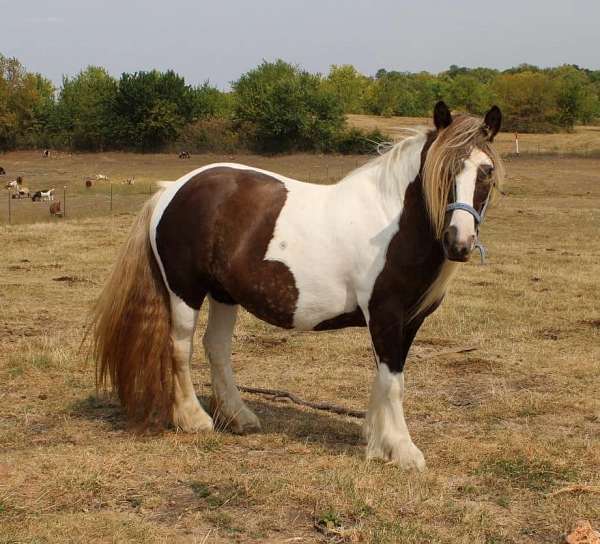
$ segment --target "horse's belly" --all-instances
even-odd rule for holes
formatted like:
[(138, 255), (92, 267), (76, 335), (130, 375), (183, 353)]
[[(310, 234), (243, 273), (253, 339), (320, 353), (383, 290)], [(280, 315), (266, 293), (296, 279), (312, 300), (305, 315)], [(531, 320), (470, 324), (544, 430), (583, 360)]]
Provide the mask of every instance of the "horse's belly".
[(344, 284), (332, 282), (321, 282), (315, 285), (314, 282), (297, 280), (298, 294), (297, 306), (294, 315), (294, 328), (302, 330), (313, 330), (320, 324), (343, 314), (354, 312), (357, 307), (357, 300), (351, 290)]

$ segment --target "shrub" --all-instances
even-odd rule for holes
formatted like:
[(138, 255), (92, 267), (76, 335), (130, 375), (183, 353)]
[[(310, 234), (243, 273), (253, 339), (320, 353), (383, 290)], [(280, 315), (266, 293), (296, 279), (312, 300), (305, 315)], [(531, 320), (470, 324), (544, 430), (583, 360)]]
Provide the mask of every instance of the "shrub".
[(336, 138), (334, 148), (335, 151), (343, 154), (370, 154), (375, 152), (379, 143), (389, 140), (379, 129), (366, 132), (356, 128), (352, 128), (339, 133)]
[(231, 153), (244, 150), (244, 146), (239, 132), (235, 130), (230, 120), (219, 117), (210, 117), (212, 118), (201, 119), (184, 127), (176, 143), (177, 149), (184, 149), (188, 151), (197, 153), (206, 152), (214, 152)]

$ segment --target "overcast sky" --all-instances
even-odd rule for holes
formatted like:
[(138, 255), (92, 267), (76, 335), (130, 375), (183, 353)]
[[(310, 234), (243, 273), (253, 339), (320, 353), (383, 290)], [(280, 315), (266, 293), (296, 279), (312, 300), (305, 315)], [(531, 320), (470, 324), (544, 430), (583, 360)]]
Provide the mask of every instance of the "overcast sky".
[(442, 71), (452, 64), (506, 68), (525, 62), (545, 66), (572, 63), (595, 69), (600, 69), (600, 0), (594, 0), (409, 0), (297, 0), (293, 2), (284, 0), (162, 0), (54, 0), (50, 1), (0, 0), (0, 53), (18, 58), (29, 70), (39, 71), (59, 84), (63, 74), (73, 75), (90, 64), (105, 66), (115, 77), (124, 72), (153, 69), (173, 69), (195, 84), (207, 80), (221, 88), (262, 61), (280, 58), (298, 64), (311, 71), (326, 73), (331, 64), (353, 64), (364, 74), (374, 74), (380, 67), (403, 71)]

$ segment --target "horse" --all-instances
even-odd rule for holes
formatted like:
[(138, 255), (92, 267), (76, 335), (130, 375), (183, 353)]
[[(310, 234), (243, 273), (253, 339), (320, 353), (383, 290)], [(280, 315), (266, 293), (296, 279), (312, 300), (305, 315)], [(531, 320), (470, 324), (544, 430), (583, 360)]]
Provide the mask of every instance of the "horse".
[[(381, 459), (407, 469), (425, 469), (424, 455), (413, 442), (404, 417), (404, 365), (410, 346), (423, 321), (441, 304), (452, 278), (477, 244), (480, 224), (494, 187), (502, 182), (502, 161), (491, 144), (501, 125), (501, 111), (494, 105), (483, 119), (463, 114), (453, 117), (447, 106), (441, 101), (434, 108), (434, 129), (420, 130), (333, 185), (309, 184), (264, 170), (234, 163), (218, 163), (198, 168), (158, 191), (145, 205), (134, 224), (112, 272), (92, 310), (89, 328), (99, 387), (112, 385), (131, 421), (143, 425), (169, 424), (186, 432), (210, 431), (217, 422), (225, 422), (234, 433), (258, 432), (261, 426), (257, 417), (242, 400), (231, 367), (231, 341), (239, 305), (270, 324), (289, 329), (320, 331), (355, 326), (368, 327), (377, 368), (364, 426), (367, 459)], [(212, 373), (213, 418), (206, 412), (197, 399), (190, 374), (193, 337), (200, 308), (208, 298), (209, 316), (202, 344)]]
[(50, 150), (48, 149), (44, 149), (42, 153), (42, 157), (45, 158), (49, 158), (50, 156)]
[(106, 175), (102, 174), (96, 174), (95, 176), (95, 180), (98, 181), (108, 181), (109, 179), (110, 178)]
[(181, 151), (178, 156), (179, 159), (190, 159), (191, 157), (190, 153), (187, 151)]
[(33, 202), (40, 201), (54, 201), (54, 196), (55, 188), (49, 188), (51, 189), (40, 190), (35, 192), (31, 197)]
[(128, 178), (127, 178), (121, 181), (123, 182), (120, 183), (124, 184), (131, 185), (135, 184), (135, 177), (133, 176)]

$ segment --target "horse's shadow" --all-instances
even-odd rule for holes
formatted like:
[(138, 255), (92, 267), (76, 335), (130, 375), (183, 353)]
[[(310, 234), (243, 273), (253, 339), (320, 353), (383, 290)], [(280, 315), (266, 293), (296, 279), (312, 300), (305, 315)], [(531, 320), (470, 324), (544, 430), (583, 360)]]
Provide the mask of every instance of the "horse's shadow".
[[(346, 452), (361, 444), (361, 430), (362, 420), (327, 413), (307, 408), (302, 408), (291, 403), (272, 402), (265, 400), (245, 398), (245, 403), (260, 419), (262, 427), (261, 435), (273, 435), (282, 434), (297, 442), (324, 447), (336, 453)], [(128, 422), (118, 402), (107, 396), (90, 396), (72, 403), (70, 413), (72, 417), (100, 423), (112, 431), (124, 431), (137, 432)], [(210, 403), (210, 398), (206, 396), (199, 396), (200, 403), (206, 408)], [(227, 429), (221, 429), (217, 426), (219, 432), (228, 433)]]

